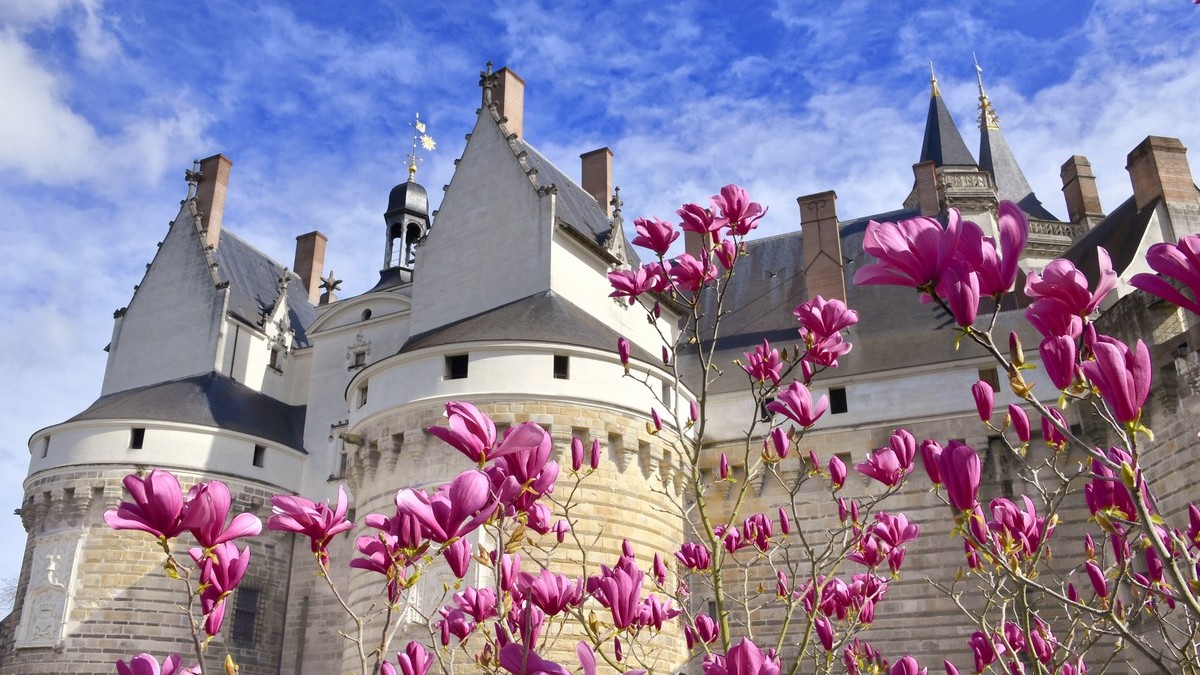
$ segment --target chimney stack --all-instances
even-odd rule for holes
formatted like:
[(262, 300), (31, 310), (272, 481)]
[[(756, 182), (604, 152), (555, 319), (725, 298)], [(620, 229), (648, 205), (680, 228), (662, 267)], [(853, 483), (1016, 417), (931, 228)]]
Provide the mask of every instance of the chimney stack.
[(201, 215), (202, 225), (206, 232), (205, 243), (215, 249), (219, 244), (226, 195), (230, 171), (232, 164), (231, 160), (221, 153), (201, 160), (200, 165), (201, 177), (198, 184), (196, 194), (197, 208)]
[(1070, 222), (1085, 225), (1090, 228), (1102, 221), (1105, 216), (1099, 198), (1094, 175), (1089, 161), (1085, 156), (1075, 155), (1068, 159), (1061, 167), (1062, 190), (1064, 194)]
[(1130, 175), (1137, 207), (1140, 211), (1160, 196), (1167, 201), (1175, 200), (1196, 202), (1196, 190), (1186, 156), (1186, 149), (1179, 139), (1154, 136), (1149, 136), (1128, 154), (1127, 170)]
[(327, 236), (317, 231), (313, 231), (306, 234), (297, 236), (293, 269), (300, 278), (308, 295), (310, 302), (317, 304), (320, 294), (320, 285), (327, 240)]
[(917, 196), (919, 213), (923, 216), (936, 217), (940, 212), (940, 202), (937, 189), (936, 166), (935, 162), (931, 160), (914, 164), (912, 168), (915, 180), (915, 191)]
[(581, 182), (583, 189), (594, 197), (608, 216), (612, 217), (612, 210), (611, 199), (613, 191), (612, 168), (612, 160), (613, 154), (609, 148), (604, 147), (580, 155), (581, 161)]
[(809, 298), (820, 295), (826, 299), (838, 299), (846, 302), (844, 267), (836, 208), (837, 195), (833, 190), (800, 197), (796, 200), (800, 206), (804, 256), (804, 267), (807, 283), (807, 293)]
[(523, 137), (523, 107), (525, 82), (515, 73), (507, 67), (496, 72), (496, 82), (493, 94), (493, 100), (497, 107), (497, 112), (501, 118), (507, 118), (504, 123), (508, 131), (514, 134), (519, 138)]

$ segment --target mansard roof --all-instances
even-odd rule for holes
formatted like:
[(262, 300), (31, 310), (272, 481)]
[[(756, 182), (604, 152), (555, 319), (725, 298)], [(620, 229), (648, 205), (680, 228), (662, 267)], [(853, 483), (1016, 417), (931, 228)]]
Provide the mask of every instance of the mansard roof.
[(976, 166), (976, 161), (972, 156), (956, 126), (942, 97), (935, 88), (930, 99), (922, 148), (919, 162), (932, 161), (939, 167), (947, 165), (964, 166)]
[[(213, 254), (218, 265), (217, 272), (222, 281), (229, 282), (230, 296), (228, 312), (252, 325), (260, 325), (262, 318), (274, 305), (278, 295), (278, 285), (285, 268), (260, 251), (226, 229), (222, 229), (219, 244)], [(310, 301), (301, 281), (294, 272), (289, 271), (290, 280), (287, 291), (289, 317), (297, 348), (309, 346), (306, 329), (316, 318), (316, 309)]]
[(102, 396), (84, 411), (66, 422), (101, 420), (139, 420), (191, 424), (242, 433), (303, 452), (303, 435), (306, 407), (289, 405), (214, 371), (171, 381), (140, 387)]
[[(399, 351), (403, 353), (434, 346), (483, 341), (514, 341), (539, 342), (586, 347), (615, 353), (619, 333), (601, 321), (549, 289), (432, 330), (410, 337)], [(648, 363), (655, 363), (660, 358), (634, 346), (632, 356)]]

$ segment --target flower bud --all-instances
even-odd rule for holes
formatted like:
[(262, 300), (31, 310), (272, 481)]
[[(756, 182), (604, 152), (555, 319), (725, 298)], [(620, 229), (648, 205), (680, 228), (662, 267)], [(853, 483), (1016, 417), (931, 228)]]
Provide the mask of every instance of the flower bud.
[(730, 468), (728, 459), (726, 454), (722, 453), (720, 457), (719, 468), (719, 473), (721, 480), (728, 480), (730, 476)]
[(573, 471), (579, 471), (582, 467), (584, 451), (582, 440), (577, 437), (573, 437), (571, 443), (571, 465)]
[(619, 358), (624, 367), (626, 372), (629, 372), (629, 366), (631, 351), (631, 346), (628, 340), (621, 336), (618, 340), (618, 352)]
[(1019, 368), (1025, 364), (1025, 358), (1021, 341), (1017, 333), (1014, 330), (1009, 337), (1009, 357), (1012, 365)]
[(601, 446), (599, 438), (593, 440), (591, 449), (589, 465), (593, 470), (598, 469), (600, 463), (601, 453)]

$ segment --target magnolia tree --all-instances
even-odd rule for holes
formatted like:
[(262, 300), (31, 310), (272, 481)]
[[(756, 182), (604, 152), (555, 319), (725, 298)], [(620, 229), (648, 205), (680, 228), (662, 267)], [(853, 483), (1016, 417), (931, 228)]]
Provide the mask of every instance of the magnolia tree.
[[(813, 400), (810, 383), (852, 349), (843, 332), (859, 319), (840, 299), (797, 299), (797, 343), (777, 346), (765, 341), (737, 362), (754, 405), (735, 453), (710, 457), (704, 444), (713, 382), (731, 365), (717, 362), (716, 343), (747, 236), (766, 211), (737, 186), (727, 186), (706, 205), (687, 204), (678, 211), (681, 223), (637, 219), (635, 244), (650, 251), (651, 263), (609, 274), (614, 297), (642, 309), (655, 326), (664, 311), (681, 315), (682, 330), (663, 334), (662, 364), (689, 405), (671, 406), (623, 337), (616, 346), (627, 376), (643, 382), (660, 403), (648, 412), (651, 431), (675, 446), (682, 483), (677, 505), (689, 528), (677, 551), (637, 551), (626, 541), (619, 556), (595, 568), (575, 567), (553, 549), (585, 550), (575, 497), (601, 464), (600, 441), (575, 438), (560, 467), (547, 432), (534, 423), (516, 424), (500, 435), (490, 417), (466, 401), (446, 403), (447, 424), (427, 430), (476, 465), (433, 491), (399, 489), (391, 513), (365, 515), (356, 545), (361, 557), (334, 563), (328, 549), (334, 536), (352, 529), (344, 490), (333, 505), (277, 495), (268, 527), (308, 538), (315, 567), (356, 628), (342, 633), (357, 656), (357, 672), (415, 675), (464, 667), (492, 673), (594, 674), (601, 663), (618, 672), (677, 669), (683, 646), (655, 650), (666, 625), (678, 624), (690, 659), (708, 675), (747, 675), (810, 672), (917, 674), (928, 670), (909, 654), (883, 654), (869, 643), (876, 613), (887, 612), (889, 587), (906, 567), (906, 545), (919, 535), (918, 524), (886, 505), (900, 490), (931, 490), (952, 515), (968, 562), (955, 578), (932, 583), (959, 605), (976, 629), (964, 645), (974, 662), (936, 664), (947, 672), (1098, 673), (1130, 653), (1168, 673), (1200, 670), (1200, 509), (1189, 507), (1189, 523), (1168, 524), (1157, 510), (1142, 458), (1151, 434), (1141, 415), (1151, 384), (1148, 348), (1099, 334), (1090, 318), (1117, 282), (1106, 252), (1099, 251), (1100, 279), (1095, 289), (1071, 263), (1061, 259), (1026, 277), (1027, 318), (1041, 335), (1040, 362), (1060, 397), (1053, 407), (1036, 398), (1023, 373), (1030, 368), (1017, 335), (992, 336), (1005, 296), (1013, 291), (1029, 225), (1015, 204), (999, 204), (997, 242), (952, 209), (945, 225), (925, 217), (867, 225), (863, 248), (878, 261), (859, 270), (854, 283), (906, 286), (950, 313), (958, 327), (954, 340), (972, 343), (995, 359), (1022, 405), (1009, 405), (996, 425), (993, 388), (982, 380), (970, 389), (982, 424), (999, 436), (1020, 477), (1018, 500), (981, 496), (981, 456), (975, 448), (955, 440), (919, 439), (903, 428), (853, 469), (877, 487), (856, 498), (842, 496), (850, 469), (839, 457), (799, 451), (804, 434), (827, 412), (827, 399)], [(184, 669), (180, 657), (140, 654), (116, 665), (119, 673), (204, 673), (207, 641), (221, 629), (227, 599), (245, 573), (251, 555), (237, 540), (257, 534), (262, 524), (250, 513), (229, 520), (230, 492), (219, 482), (197, 484), (185, 497), (172, 474), (156, 470), (125, 480), (131, 500), (105, 515), (112, 528), (143, 530), (158, 539), (166, 557), (164, 569), (185, 590), (196, 664)], [(1200, 310), (1200, 236), (1151, 248), (1148, 263), (1163, 276), (1137, 275), (1133, 285), (1195, 312)], [(392, 651), (400, 614), (409, 607), (410, 588), (434, 564), (460, 579), (421, 622), (430, 634)], [(352, 606), (332, 579), (335, 563), (378, 573), (378, 602), (366, 610)], [(1094, 411), (1120, 441), (1114, 448), (1097, 448), (1072, 432), (1063, 411), (1075, 406)], [(1082, 541), (1061, 542), (1053, 559), (1049, 549), (1059, 514), (1081, 492), (1091, 518)], [(777, 511), (747, 513), (751, 490), (767, 479), (785, 496)], [(800, 495), (824, 494), (839, 516), (832, 526), (818, 526)], [(683, 230), (699, 238), (698, 254), (667, 255)], [(1039, 421), (1049, 455), (1031, 453), (1032, 415)], [(172, 546), (187, 531), (196, 542), (183, 556)], [(486, 569), (481, 586), (463, 581), (476, 565)], [(774, 618), (769, 629), (751, 619), (765, 610)], [(702, 373), (684, 384), (681, 363)], [(566, 635), (578, 640), (573, 649), (554, 645)]]

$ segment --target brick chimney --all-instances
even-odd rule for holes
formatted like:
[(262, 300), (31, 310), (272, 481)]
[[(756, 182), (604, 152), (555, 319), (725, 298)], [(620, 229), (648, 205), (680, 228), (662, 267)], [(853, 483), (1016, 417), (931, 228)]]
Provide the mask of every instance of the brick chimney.
[(835, 298), (846, 301), (844, 266), (836, 208), (837, 195), (833, 190), (800, 197), (796, 200), (800, 206), (804, 254), (804, 266), (807, 282), (807, 291), (809, 298), (819, 294), (827, 299)]
[(609, 148), (604, 147), (580, 155), (581, 161), (581, 182), (583, 189), (594, 197), (608, 216), (612, 216), (611, 198), (613, 193), (612, 166), (612, 160), (613, 154)]
[(317, 231), (313, 231), (296, 237), (295, 255), (293, 269), (301, 279), (310, 301), (314, 304), (318, 302), (320, 294), (320, 286), (327, 241), (327, 236)]
[(493, 99), (497, 107), (497, 111), (501, 118), (507, 118), (504, 125), (510, 133), (516, 134), (518, 138), (523, 137), (523, 105), (525, 82), (515, 73), (507, 67), (496, 72), (496, 81)]
[(231, 160), (221, 153), (201, 160), (200, 165), (201, 176), (196, 191), (197, 208), (201, 215), (202, 225), (206, 231), (205, 243), (215, 249), (219, 243), (225, 201), (230, 171), (232, 164)]
[(1174, 200), (1196, 202), (1196, 190), (1186, 156), (1186, 149), (1178, 138), (1148, 136), (1128, 155), (1127, 168), (1129, 173), (1138, 210), (1142, 209), (1159, 197), (1169, 201)]
[(1075, 155), (1068, 159), (1061, 167), (1062, 190), (1064, 194), (1070, 222), (1085, 225), (1090, 228), (1102, 221), (1105, 216), (1100, 202), (1095, 179), (1090, 163), (1085, 156)]
[(920, 215), (932, 217), (936, 217), (940, 212), (940, 201), (937, 189), (936, 164), (932, 160), (913, 164), (912, 168), (915, 180), (915, 190), (917, 197), (917, 203)]

